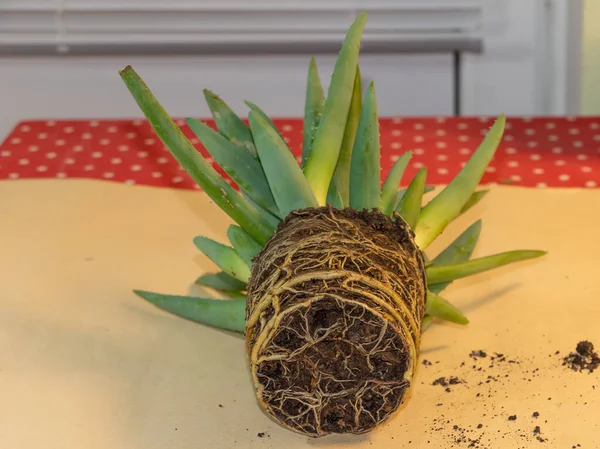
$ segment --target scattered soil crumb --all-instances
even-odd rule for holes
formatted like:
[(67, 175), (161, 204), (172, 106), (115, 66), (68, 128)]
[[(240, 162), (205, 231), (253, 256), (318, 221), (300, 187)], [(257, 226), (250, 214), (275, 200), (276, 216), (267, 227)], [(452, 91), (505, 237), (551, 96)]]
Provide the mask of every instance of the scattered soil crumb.
[(510, 415), (508, 418), (509, 421), (516, 421), (517, 417), (516, 415)]
[(563, 358), (563, 366), (566, 366), (574, 371), (580, 372), (587, 370), (590, 374), (600, 366), (600, 358), (594, 350), (594, 345), (588, 341), (580, 341), (576, 346), (576, 351), (569, 354)]
[(432, 364), (429, 360), (425, 359), (422, 362), (423, 365), (426, 366), (431, 366)]
[(535, 418), (538, 418), (539, 417), (539, 413), (540, 412), (537, 411), (533, 412), (532, 416)]
[(270, 437), (270, 435), (268, 433), (264, 432), (259, 432), (258, 434), (257, 432), (257, 437), (262, 438), (266, 437)]
[(225, 407), (221, 404), (219, 404), (217, 405), (221, 408)]
[(481, 358), (485, 358), (487, 357), (487, 353), (485, 351), (481, 350), (474, 350), (468, 355), (471, 357), (475, 359)]

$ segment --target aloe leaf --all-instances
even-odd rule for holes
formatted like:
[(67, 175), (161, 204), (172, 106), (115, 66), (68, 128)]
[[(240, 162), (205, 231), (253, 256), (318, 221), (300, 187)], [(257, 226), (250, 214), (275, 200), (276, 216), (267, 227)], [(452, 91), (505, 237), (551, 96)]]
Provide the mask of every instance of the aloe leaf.
[(275, 125), (270, 118), (260, 107), (253, 103), (249, 101), (244, 101), (246, 105), (250, 108), (250, 110), (261, 116), (277, 133), (277, 134), (281, 135), (281, 134)]
[(306, 92), (303, 128), (302, 165), (304, 168), (310, 153), (315, 136), (323, 111), (325, 100), (325, 94), (320, 79), (315, 59), (314, 57), (310, 59), (308, 72)]
[(302, 171), (293, 155), (288, 149), (281, 136), (259, 115), (252, 110), (249, 115), (250, 124), (257, 150), (274, 198), (280, 212), (280, 216), (284, 217), (294, 210), (309, 207), (314, 207), (318, 205), (309, 184), (303, 175)]
[(213, 327), (243, 333), (245, 330), (245, 319), (246, 299), (237, 299), (225, 300), (161, 294), (145, 291), (135, 290), (134, 293), (143, 299), (160, 308), (180, 317)]
[(188, 125), (214, 159), (242, 190), (259, 205), (273, 214), (279, 214), (267, 180), (259, 160), (244, 150), (238, 145), (233, 143), (201, 121), (193, 118), (187, 118)]
[[(406, 191), (406, 189), (399, 189), (395, 197), (393, 211), (397, 210), (404, 195)], [(434, 188), (436, 187), (426, 185), (424, 188), (424, 194), (428, 193), (436, 189)]]
[(223, 293), (227, 296), (232, 300), (241, 300), (246, 301), (246, 294), (240, 291), (224, 291)]
[[(461, 263), (469, 260), (475, 248), (481, 232), (482, 220), (478, 220), (470, 226), (445, 249), (431, 261), (430, 266), (437, 265), (441, 266)], [(432, 284), (428, 285), (429, 290), (437, 294), (444, 290), (451, 282)], [(428, 283), (430, 282), (428, 278)]]
[(322, 206), (326, 204), (327, 195), (334, 171), (338, 160), (351, 102), (361, 40), (367, 17), (367, 13), (361, 13), (354, 21), (347, 33), (336, 61), (324, 106), (323, 112), (304, 171), (307, 180), (313, 191), (318, 204)]
[(217, 290), (230, 291), (242, 291), (246, 289), (246, 283), (235, 278), (224, 272), (218, 272), (216, 273), (210, 273), (199, 276), (195, 282), (195, 284), (212, 288)]
[(205, 99), (210, 110), (218, 130), (222, 134), (229, 140), (234, 143), (241, 146), (256, 159), (257, 156), (251, 133), (248, 127), (236, 113), (217, 95), (208, 89), (203, 90)]
[(424, 332), (431, 326), (433, 319), (431, 316), (427, 315), (425, 315), (422, 323), (421, 330), (422, 334)]
[(428, 283), (437, 284), (451, 281), (483, 272), (512, 263), (539, 257), (545, 255), (546, 251), (528, 250), (515, 250), (470, 260), (465, 262), (448, 265), (433, 265), (427, 268), (426, 272)]
[(417, 173), (412, 180), (403, 196), (397, 211), (398, 213), (411, 228), (414, 228), (419, 216), (419, 212), (421, 211), (422, 201), (427, 173), (427, 169), (423, 166)]
[(275, 229), (271, 222), (252, 206), (231, 186), (226, 182), (200, 154), (177, 126), (158, 102), (148, 87), (131, 66), (128, 66), (119, 73), (130, 92), (158, 136), (178, 162), (192, 178), (220, 208), (259, 242), (264, 244), (273, 234)]
[(473, 207), (483, 199), (489, 192), (489, 190), (485, 189), (487, 190), (482, 190), (474, 192), (469, 199), (465, 204), (461, 210), (460, 209), (459, 215), (461, 215), (465, 213)]
[(203, 236), (194, 237), (194, 243), (201, 252), (202, 252), (222, 270), (231, 276), (241, 281), (246, 283), (250, 276), (250, 269), (235, 249)]
[(350, 198), (349, 205), (356, 210), (378, 208), (380, 204), (380, 153), (379, 126), (375, 90), (372, 82), (367, 89), (352, 153), (352, 157), (350, 173)]
[(337, 188), (333, 183), (329, 188), (327, 203), (338, 209), (342, 209), (347, 206), (346, 205), (343, 200), (341, 195)]
[(259, 243), (258, 243), (240, 227), (235, 225), (230, 225), (227, 232), (228, 237), (233, 247), (240, 256), (250, 268), (252, 265), (252, 259), (258, 255), (263, 248)]
[(425, 249), (447, 226), (460, 212), (474, 192), (489, 163), (492, 159), (501, 140), (505, 124), (505, 115), (497, 119), (477, 150), (456, 177), (435, 197), (422, 209), (415, 231), (415, 240), (420, 249)]
[(444, 320), (459, 324), (468, 324), (469, 320), (464, 316), (460, 310), (443, 298), (432, 292), (428, 291), (426, 307), (426, 313), (431, 316)]
[(412, 156), (412, 152), (408, 151), (401, 156), (396, 161), (389, 172), (383, 184), (381, 191), (381, 199), (380, 208), (383, 214), (387, 215), (391, 215), (396, 208), (396, 198), (398, 193), (398, 189), (403, 175)]
[(361, 78), (359, 66), (357, 68), (351, 102), (343, 138), (337, 163), (329, 189), (328, 203), (331, 195), (339, 195), (341, 202), (341, 207), (347, 207), (349, 204), (350, 192), (349, 188), (350, 180), (350, 173), (352, 157), (352, 153), (361, 114), (362, 102), (362, 91)]

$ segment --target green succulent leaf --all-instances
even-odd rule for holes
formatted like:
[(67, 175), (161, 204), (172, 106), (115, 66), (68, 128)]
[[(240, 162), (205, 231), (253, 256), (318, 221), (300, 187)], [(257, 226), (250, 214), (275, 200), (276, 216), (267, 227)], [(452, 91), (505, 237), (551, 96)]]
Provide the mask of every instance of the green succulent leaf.
[(245, 304), (246, 300), (246, 295), (244, 292), (240, 291), (225, 291), (223, 292), (227, 297), (228, 295), (228, 299), (235, 300), (243, 300)]
[(220, 133), (233, 143), (238, 145), (243, 148), (256, 159), (257, 156), (251, 133), (248, 127), (236, 113), (217, 95), (208, 89), (203, 90), (205, 99), (210, 110), (214, 121)]
[(302, 172), (295, 158), (288, 148), (281, 136), (259, 115), (252, 110), (249, 115), (250, 124), (257, 150), (274, 198), (280, 212), (280, 216), (284, 217), (294, 210), (309, 207), (316, 207), (318, 204), (309, 185)]
[(422, 201), (427, 173), (427, 169), (423, 166), (417, 173), (409, 185), (403, 197), (397, 210), (397, 212), (412, 229), (415, 225), (421, 211)]
[(396, 204), (396, 200), (398, 193), (398, 191), (402, 177), (412, 156), (412, 152), (408, 151), (401, 156), (396, 161), (389, 172), (383, 184), (381, 191), (381, 203), (380, 210), (386, 215), (391, 215), (393, 211), (397, 209)]
[(245, 193), (263, 208), (275, 215), (279, 213), (269, 185), (259, 160), (246, 151), (240, 146), (230, 141), (199, 120), (192, 118), (187, 118), (188, 125), (214, 159)]
[(329, 187), (339, 156), (351, 102), (358, 61), (361, 40), (367, 17), (367, 13), (361, 13), (354, 21), (347, 33), (336, 61), (324, 106), (323, 112), (304, 171), (306, 178), (314, 193), (318, 205), (322, 206), (326, 204)]
[[(478, 220), (470, 226), (445, 249), (431, 261), (430, 266), (436, 265), (440, 266), (449, 265), (465, 262), (469, 260), (475, 248), (481, 232), (482, 220)], [(428, 287), (430, 291), (437, 294), (444, 290), (451, 283), (449, 282), (434, 284), (428, 279)]]
[(422, 322), (421, 331), (423, 334), (431, 325), (433, 320), (432, 316), (428, 315), (425, 315)]
[(479, 147), (456, 177), (435, 197), (422, 209), (415, 231), (415, 240), (420, 249), (425, 249), (438, 235), (442, 233), (449, 223), (458, 216), (460, 212), (475, 191), (501, 140), (505, 124), (505, 117), (503, 114), (494, 124)]
[(135, 290), (134, 293), (155, 306), (180, 317), (202, 324), (217, 328), (243, 333), (245, 329), (245, 319), (246, 299), (235, 299), (225, 300), (161, 294), (147, 291)]
[(253, 238), (240, 227), (236, 225), (230, 225), (227, 233), (229, 240), (236, 251), (248, 266), (251, 267), (253, 258), (257, 256), (263, 248), (260, 244), (256, 242)]
[(250, 204), (231, 186), (222, 178), (194, 147), (158, 102), (148, 87), (130, 65), (119, 72), (122, 79), (155, 132), (174, 157), (190, 176), (220, 208), (259, 242), (264, 244), (273, 234), (275, 228), (272, 223)]
[(353, 148), (360, 119), (362, 104), (362, 90), (360, 70), (358, 66), (355, 78), (351, 102), (340, 152), (338, 160), (333, 176), (332, 182), (329, 189), (328, 204), (338, 200), (337, 196), (339, 196), (340, 204), (339, 208), (348, 207), (350, 199), (350, 192), (349, 188), (350, 182), (350, 174)]
[(469, 320), (463, 315), (461, 311), (445, 299), (434, 293), (429, 291), (427, 296), (426, 313), (431, 316), (458, 324), (468, 324)]
[(308, 72), (306, 92), (303, 128), (302, 165), (304, 168), (311, 150), (312, 146), (323, 112), (325, 100), (325, 94), (320, 79), (316, 62), (314, 56), (310, 60)]
[(515, 250), (470, 260), (465, 262), (448, 265), (433, 265), (427, 268), (426, 272), (428, 283), (437, 284), (451, 281), (480, 273), (512, 263), (540, 257), (546, 254), (546, 251), (528, 250)]
[(469, 199), (465, 204), (461, 210), (460, 209), (459, 215), (461, 215), (465, 213), (473, 207), (483, 199), (489, 192), (489, 190), (485, 189), (487, 190), (480, 190), (473, 193)]
[(194, 243), (200, 251), (206, 255), (211, 260), (223, 271), (233, 277), (247, 284), (250, 274), (250, 269), (235, 249), (203, 236), (194, 237)]
[(212, 288), (217, 290), (228, 291), (242, 291), (246, 289), (246, 283), (239, 280), (224, 272), (218, 272), (216, 273), (210, 273), (199, 276), (195, 282), (195, 284)]
[[(393, 211), (396, 211), (400, 205), (400, 203), (406, 191), (406, 189), (399, 189), (396, 194), (394, 202), (394, 207)], [(424, 188), (424, 195), (436, 189), (434, 186), (427, 186), (427, 184)]]
[(281, 134), (275, 125), (270, 118), (260, 107), (253, 103), (249, 101), (244, 101), (247, 106), (258, 115), (259, 115), (270, 125), (277, 134), (281, 135)]
[(356, 210), (378, 208), (380, 204), (380, 154), (379, 125), (374, 84), (372, 82), (367, 89), (352, 153), (350, 176), (350, 206)]

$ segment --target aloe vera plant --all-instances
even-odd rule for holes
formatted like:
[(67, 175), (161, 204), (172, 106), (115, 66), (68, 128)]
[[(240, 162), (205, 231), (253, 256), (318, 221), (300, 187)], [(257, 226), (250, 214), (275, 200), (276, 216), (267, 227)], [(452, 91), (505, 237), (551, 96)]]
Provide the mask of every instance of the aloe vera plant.
[(249, 126), (220, 98), (208, 90), (203, 91), (217, 127), (216, 132), (200, 121), (188, 118), (188, 123), (215, 160), (237, 183), (238, 191), (228, 184), (189, 142), (133, 68), (127, 65), (119, 74), (156, 133), (184, 169), (234, 222), (228, 229), (228, 244), (197, 236), (194, 244), (220, 268), (219, 272), (202, 274), (195, 283), (222, 292), (225, 299), (188, 297), (136, 290), (137, 295), (159, 308), (208, 326), (244, 333), (249, 368), (259, 406), (278, 424), (305, 435), (318, 436), (334, 433), (360, 434), (373, 430), (389, 420), (405, 400), (414, 379), (422, 332), (437, 319), (465, 325), (469, 319), (440, 294), (453, 280), (542, 255), (543, 251), (509, 250), (500, 254), (471, 258), (481, 231), (481, 221), (476, 221), (435, 258), (425, 253), (431, 243), (458, 217), (484, 198), (487, 191), (476, 189), (501, 140), (506, 118), (500, 115), (461, 172), (423, 207), (423, 195), (432, 189), (426, 185), (427, 168), (420, 169), (406, 188), (399, 185), (412, 154), (402, 154), (382, 184), (376, 90), (371, 83), (362, 96), (358, 55), (367, 13), (360, 13), (347, 31), (325, 96), (314, 59), (309, 64), (301, 164), (297, 160), (270, 119), (259, 107), (247, 101)]

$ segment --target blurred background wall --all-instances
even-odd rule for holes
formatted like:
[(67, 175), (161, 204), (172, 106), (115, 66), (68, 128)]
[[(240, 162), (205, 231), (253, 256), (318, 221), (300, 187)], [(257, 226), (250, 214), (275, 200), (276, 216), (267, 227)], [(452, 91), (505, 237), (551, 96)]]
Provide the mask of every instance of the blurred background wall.
[(583, 39), (582, 40), (582, 66), (581, 89), (581, 112), (584, 114), (600, 114), (600, 0), (585, 0), (584, 7)]

